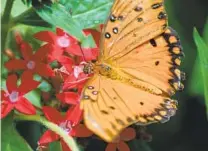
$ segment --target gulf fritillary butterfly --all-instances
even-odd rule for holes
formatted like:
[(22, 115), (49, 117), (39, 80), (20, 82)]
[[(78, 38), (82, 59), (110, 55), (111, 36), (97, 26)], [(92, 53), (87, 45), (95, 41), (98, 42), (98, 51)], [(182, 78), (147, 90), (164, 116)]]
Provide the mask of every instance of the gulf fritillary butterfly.
[(113, 141), (123, 129), (135, 123), (141, 125), (145, 125), (156, 122), (164, 122), (168, 121), (170, 117), (174, 115), (177, 108), (177, 101), (169, 98), (178, 90), (182, 90), (184, 86), (181, 82), (185, 74), (178, 69), (181, 62), (180, 58), (183, 54), (177, 34), (171, 28), (167, 26), (167, 15), (164, 9), (163, 0), (115, 0), (114, 4), (112, 7), (110, 16), (105, 24), (101, 40), (100, 55), (97, 62), (93, 63), (87, 63), (84, 68), (84, 73), (94, 73), (92, 78), (88, 82), (85, 87), (82, 94), (81, 107), (84, 111), (84, 120), (87, 127), (107, 142)]

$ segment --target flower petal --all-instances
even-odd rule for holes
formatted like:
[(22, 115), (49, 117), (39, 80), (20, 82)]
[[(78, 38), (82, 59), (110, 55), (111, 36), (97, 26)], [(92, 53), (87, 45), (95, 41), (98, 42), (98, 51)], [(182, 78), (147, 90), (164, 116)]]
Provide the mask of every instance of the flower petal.
[(129, 141), (135, 138), (136, 137), (136, 133), (135, 129), (134, 129), (130, 127), (125, 129), (121, 132), (120, 136), (121, 140), (128, 141)]
[(8, 94), (3, 90), (1, 90), (1, 101), (8, 101), (8, 97), (7, 96)]
[(71, 150), (68, 146), (64, 141), (65, 140), (61, 140), (62, 151), (71, 151)]
[(62, 92), (64, 93), (60, 93), (56, 95), (57, 98), (64, 103), (71, 104), (78, 104), (79, 100), (79, 95), (73, 92)]
[(8, 102), (3, 102), (5, 103), (1, 103), (1, 118), (3, 118), (8, 115), (9, 112), (14, 108), (13, 104)]
[(72, 131), (70, 133), (71, 136), (80, 137), (89, 137), (93, 135), (93, 132), (88, 129), (87, 128), (85, 125), (81, 124), (77, 125), (72, 129)]
[(6, 84), (8, 92), (11, 93), (13, 91), (17, 91), (17, 80), (18, 80), (16, 75), (14, 74), (10, 75), (9, 75), (6, 81)]
[(67, 120), (71, 121), (71, 122), (73, 126), (79, 124), (83, 117), (83, 110), (81, 110), (80, 105), (81, 104), (77, 104), (76, 106), (69, 107), (71, 108), (67, 111), (66, 116)]
[(18, 70), (27, 69), (26, 64), (27, 62), (25, 60), (17, 59), (11, 59), (13, 60), (9, 60), (9, 61), (5, 63), (5, 67), (9, 70)]
[(20, 47), (21, 53), (24, 59), (26, 60), (30, 60), (31, 56), (33, 55), (32, 48), (30, 44), (24, 41), (22, 41)]
[(70, 89), (76, 87), (77, 87), (77, 85), (81, 84), (81, 85), (87, 81), (90, 77), (89, 77), (85, 74), (84, 73), (80, 73), (78, 79), (74, 76), (74, 74), (69, 75), (67, 79), (65, 81), (63, 85), (63, 89)]
[(116, 143), (109, 143), (106, 148), (105, 151), (116, 151), (117, 146)]
[(24, 97), (20, 98), (20, 99), (15, 105), (15, 109), (16, 109), (20, 112), (25, 114), (32, 115), (36, 114), (36, 110), (35, 107), (25, 98)]
[(33, 76), (32, 72), (28, 71), (25, 71), (21, 76), (21, 84), (18, 89), (20, 90), (18, 91), (22, 94), (25, 94), (32, 90), (37, 88), (40, 83), (40, 82), (33, 80)]
[(68, 47), (64, 49), (66, 50), (66, 51), (71, 54), (79, 56), (83, 56), (83, 53), (79, 45), (77, 44), (73, 44)]
[(56, 34), (59, 36), (63, 36), (67, 33), (62, 29), (57, 27), (56, 30)]
[(50, 44), (46, 44), (42, 46), (36, 51), (37, 52), (33, 55), (33, 59), (37, 61), (42, 61), (47, 55), (47, 54), (53, 50), (54, 50), (54, 45)]
[(117, 146), (118, 150), (121, 151), (130, 151), (130, 150), (129, 146), (125, 143), (126, 142), (120, 141)]
[(57, 140), (60, 138), (57, 134), (50, 130), (47, 130), (41, 137), (38, 142), (38, 144), (41, 144), (39, 145), (43, 144), (47, 144)]
[(44, 106), (42, 109), (46, 118), (50, 121), (54, 123), (59, 124), (60, 122), (65, 120), (64, 116), (61, 115), (56, 109), (49, 106)]
[(97, 58), (98, 52), (98, 48), (82, 48), (82, 50), (84, 54), (84, 60), (89, 61), (98, 59)]
[(73, 60), (70, 58), (65, 56), (61, 56), (58, 61), (64, 66), (68, 73), (69, 71), (69, 73), (72, 72), (73, 68), (72, 68), (74, 64)]
[(57, 35), (54, 33), (50, 31), (43, 31), (36, 33), (34, 36), (35, 38), (40, 40), (43, 41), (54, 44), (56, 44)]
[(54, 72), (49, 65), (42, 63), (36, 63), (35, 70), (34, 68), (35, 73), (39, 74), (41, 76), (47, 77), (56, 75), (54, 73)]
[(53, 45), (51, 50), (48, 55), (48, 59), (50, 63), (51, 62), (55, 60), (61, 60), (59, 58), (61, 57), (64, 51), (62, 48), (57, 46)]

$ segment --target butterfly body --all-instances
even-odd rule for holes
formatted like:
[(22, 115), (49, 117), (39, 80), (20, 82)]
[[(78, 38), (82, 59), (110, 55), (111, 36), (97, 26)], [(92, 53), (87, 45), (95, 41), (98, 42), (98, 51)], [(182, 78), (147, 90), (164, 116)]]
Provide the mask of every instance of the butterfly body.
[(184, 73), (179, 70), (179, 68), (183, 54), (179, 39), (175, 31), (171, 28), (167, 26), (167, 15), (164, 9), (163, 0), (116, 0), (112, 8), (110, 17), (108, 19), (103, 31), (103, 35), (101, 39), (100, 55), (96, 63), (87, 63), (84, 68), (85, 74), (92, 74), (92, 78), (87, 83), (82, 93), (81, 107), (84, 111), (84, 120), (87, 127), (103, 139), (110, 142), (117, 138), (120, 132), (125, 128), (135, 123), (141, 125), (145, 125), (157, 122), (166, 122), (174, 115), (177, 109), (177, 101), (170, 98), (176, 91), (184, 89), (181, 82), (184, 78)]

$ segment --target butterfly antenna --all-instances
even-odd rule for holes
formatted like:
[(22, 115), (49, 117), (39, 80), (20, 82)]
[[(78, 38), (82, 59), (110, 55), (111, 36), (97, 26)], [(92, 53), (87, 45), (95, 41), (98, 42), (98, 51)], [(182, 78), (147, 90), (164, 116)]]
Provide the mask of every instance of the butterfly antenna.
[(87, 62), (82, 48), (80, 44), (79, 47), (80, 45), (80, 50), (81, 50), (84, 61)]

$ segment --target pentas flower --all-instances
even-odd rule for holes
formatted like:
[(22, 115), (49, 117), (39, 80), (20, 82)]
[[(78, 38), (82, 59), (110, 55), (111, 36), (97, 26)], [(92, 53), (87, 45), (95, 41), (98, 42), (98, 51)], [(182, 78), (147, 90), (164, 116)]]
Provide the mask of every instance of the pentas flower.
[(49, 43), (46, 45), (54, 45), (53, 49), (51, 49), (50, 53), (48, 57), (49, 57), (49, 61), (60, 60), (63, 53), (65, 51), (71, 54), (81, 56), (82, 54), (81, 49), (78, 42), (75, 38), (68, 34), (63, 30), (59, 28), (56, 28), (56, 33), (54, 33), (50, 31), (42, 31), (35, 34), (34, 37), (40, 40)]
[[(65, 76), (66, 78), (64, 80), (63, 87), (64, 91), (65, 89), (69, 89), (77, 87), (77, 86), (85, 84), (90, 77), (90, 75), (86, 74), (83, 72), (84, 66), (86, 63), (87, 62), (82, 62), (78, 65), (72, 65), (72, 70), (69, 71), (67, 67), (66, 72), (62, 73), (65, 74), (64, 78)], [(68, 64), (65, 64), (65, 68), (66, 66)], [(66, 76), (67, 73), (68, 76)]]
[(68, 104), (75, 105), (79, 104), (79, 100), (80, 96), (76, 93), (72, 92), (61, 92), (63, 93), (56, 94), (56, 97), (62, 102)]
[[(43, 111), (45, 115), (46, 118), (50, 121), (56, 124), (61, 128), (69, 135), (73, 137), (88, 137), (92, 136), (93, 133), (89, 130), (82, 124), (80, 124), (80, 122), (82, 119), (82, 112), (80, 109), (79, 105), (77, 105), (75, 106), (70, 108), (64, 116), (60, 114), (57, 110), (51, 107), (43, 107)], [(60, 140), (61, 141), (62, 149), (64, 151), (71, 151), (71, 150), (66, 144), (61, 137), (54, 132), (50, 130), (47, 130), (42, 136), (39, 141), (38, 144), (41, 145), (45, 145), (54, 141)]]
[(35, 34), (34, 37), (42, 41), (47, 42), (46, 46), (47, 45), (54, 45), (53, 50), (52, 48), (48, 57), (49, 61), (51, 62), (55, 60), (56, 60), (60, 62), (63, 60), (61, 58), (64, 52), (66, 52), (72, 55), (78, 56), (82, 58), (86, 61), (94, 60), (97, 58), (98, 54), (98, 48), (99, 44), (100, 32), (99, 32), (95, 30), (88, 29), (83, 31), (83, 34), (84, 32), (85, 36), (89, 36), (91, 33), (93, 37), (96, 43), (96, 44), (95, 48), (85, 48), (80, 46), (80, 44), (77, 39), (67, 33), (63, 30), (59, 28), (56, 28), (56, 34), (50, 31), (42, 31)]
[(20, 70), (24, 70), (25, 72), (29, 72), (38, 74), (41, 76), (46, 76), (44, 77), (53, 76), (54, 74), (54, 73), (50, 66), (44, 63), (43, 64), (43, 60), (46, 56), (50, 49), (51, 51), (52, 47), (52, 46), (45, 45), (41, 47), (33, 54), (32, 49), (32, 48), (27, 42), (23, 41), (21, 41), (20, 45), (20, 49), (23, 59), (15, 59), (17, 58), (12, 59), (5, 63), (5, 67), (9, 70), (13, 70), (15, 71)]
[(15, 109), (20, 112), (26, 114), (36, 114), (36, 111), (32, 104), (24, 97), (25, 94), (36, 88), (37, 88), (40, 83), (32, 79), (32, 75), (28, 73), (23, 73), (21, 77), (21, 82), (20, 86), (17, 86), (17, 76), (13, 74), (13, 75), (8, 76), (6, 83), (7, 90), (1, 90), (1, 118), (3, 118), (13, 109)]
[(113, 143), (109, 143), (106, 148), (105, 151), (130, 151), (130, 149), (126, 143), (124, 142), (132, 140), (136, 137), (136, 134), (135, 129), (128, 127), (130, 128), (127, 128), (123, 131), (122, 131), (120, 135)]

